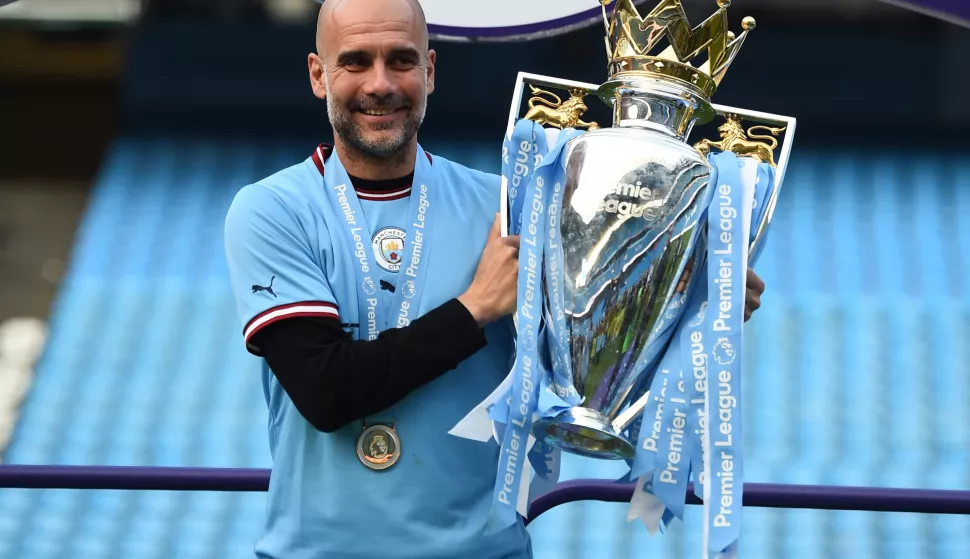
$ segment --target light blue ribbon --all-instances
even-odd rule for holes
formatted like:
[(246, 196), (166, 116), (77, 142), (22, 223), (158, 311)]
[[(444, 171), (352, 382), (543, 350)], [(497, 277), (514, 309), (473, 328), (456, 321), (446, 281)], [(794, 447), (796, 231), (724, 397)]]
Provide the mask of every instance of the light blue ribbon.
[(711, 156), (714, 169), (711, 178), (713, 197), (708, 213), (708, 306), (705, 312), (705, 334), (708, 356), (706, 415), (709, 420), (707, 441), (704, 496), (708, 538), (708, 556), (715, 557), (735, 549), (740, 536), (743, 483), (741, 404), (741, 353), (745, 298), (745, 284), (748, 237), (742, 227), (743, 203), (740, 163), (734, 153), (726, 152)]
[[(504, 425), (496, 482), (493, 494), (493, 509), (489, 524), (489, 532), (513, 525), (517, 520), (517, 501), (525, 467), (529, 437), (539, 404), (539, 396), (542, 380), (546, 375), (540, 360), (540, 331), (544, 310), (543, 254), (546, 246), (547, 206), (551, 191), (565, 182), (565, 166), (561, 156), (568, 141), (583, 132), (566, 129), (560, 133), (554, 146), (541, 160), (527, 184), (521, 204), (510, 204), (510, 225), (513, 232), (517, 224), (520, 237), (517, 307), (517, 343), (507, 415), (502, 419), (495, 405), (489, 413), (490, 417), (500, 416), (498, 422)], [(526, 144), (520, 143), (527, 137), (537, 139), (545, 133), (536, 123), (520, 120), (516, 124), (510, 141), (525, 153)], [(525, 169), (512, 165), (513, 173), (523, 172), (527, 176), (529, 167), (524, 164)], [(543, 465), (543, 452), (539, 451), (533, 456)], [(517, 220), (514, 213), (516, 207), (521, 208), (521, 220)], [(512, 187), (511, 177), (506, 177)]]
[[(701, 289), (695, 289), (689, 300), (681, 334), (681, 343), (682, 365), (687, 391), (688, 421), (688, 449), (692, 474), (694, 479), (694, 495), (703, 499), (704, 468), (703, 451), (703, 439), (707, 425), (705, 413), (708, 352), (705, 343), (705, 313), (707, 306), (707, 293)], [(706, 259), (704, 265), (695, 272), (701, 278), (707, 278)]]
[(433, 228), (435, 189), (433, 169), (422, 148), (418, 146), (413, 183), (408, 213), (406, 247), (399, 274), (402, 280), (394, 295), (386, 296), (374, 280), (378, 269), (371, 247), (371, 232), (348, 174), (334, 151), (327, 161), (324, 177), (324, 188), (336, 212), (341, 215), (346, 246), (352, 250), (357, 291), (359, 339), (375, 340), (380, 332), (390, 327), (405, 327), (416, 316), (425, 285), (425, 277), (431, 253), (430, 232)]
[(662, 427), (657, 446), (658, 450), (653, 475), (653, 491), (674, 517), (683, 520), (685, 506), (685, 495), (690, 473), (690, 462), (689, 445), (691, 440), (687, 421), (688, 415), (685, 384), (681, 368), (680, 339), (676, 335), (672, 341), (664, 360), (664, 365), (674, 365), (667, 371), (667, 384), (665, 404), (661, 421)]
[[(775, 187), (773, 167), (727, 153), (714, 154), (709, 158), (712, 168), (709, 188), (697, 215), (698, 225), (704, 230), (697, 240), (700, 248), (683, 314), (674, 316), (662, 327), (673, 335), (650, 387), (651, 396), (638, 423), (629, 430), (638, 437), (638, 449), (627, 479), (638, 482), (630, 513), (640, 517), (650, 530), (663, 529), (675, 518), (683, 519), (686, 483), (692, 475), (695, 480), (695, 493), (706, 501), (705, 536), (708, 556), (722, 559), (736, 555), (739, 540), (743, 476), (741, 417), (741, 349), (747, 264), (752, 265), (758, 254), (745, 255)], [(743, 231), (744, 191), (741, 166), (757, 165), (748, 235)], [(637, 367), (657, 357), (644, 356)], [(706, 480), (713, 476), (714, 482), (707, 487)]]
[(508, 216), (509, 220), (508, 227), (509, 235), (519, 235), (521, 228), (525, 191), (535, 171), (548, 149), (545, 132), (540, 125), (530, 120), (520, 119), (514, 125), (511, 136), (503, 143), (503, 176), (507, 182)]

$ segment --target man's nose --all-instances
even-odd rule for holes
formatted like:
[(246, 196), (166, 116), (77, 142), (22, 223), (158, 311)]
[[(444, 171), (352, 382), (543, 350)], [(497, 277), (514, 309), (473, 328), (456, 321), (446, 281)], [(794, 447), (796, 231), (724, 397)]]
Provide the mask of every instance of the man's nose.
[(369, 95), (382, 96), (387, 95), (393, 92), (395, 86), (391, 76), (387, 68), (382, 61), (378, 61), (373, 65), (364, 85), (364, 93)]

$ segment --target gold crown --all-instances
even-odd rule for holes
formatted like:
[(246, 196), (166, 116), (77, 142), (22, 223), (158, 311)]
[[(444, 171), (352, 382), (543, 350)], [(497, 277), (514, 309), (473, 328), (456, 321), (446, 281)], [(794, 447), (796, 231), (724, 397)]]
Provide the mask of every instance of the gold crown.
[[(712, 96), (742, 45), (749, 31), (755, 28), (755, 18), (745, 17), (742, 22), (743, 32), (737, 38), (728, 28), (727, 8), (731, 0), (717, 0), (719, 9), (698, 27), (692, 29), (680, 0), (662, 0), (647, 16), (641, 17), (631, 0), (616, 0), (612, 15), (607, 24), (606, 45), (611, 78), (627, 75), (643, 75), (690, 84), (708, 97)], [(670, 46), (657, 55), (648, 54), (666, 36)], [(707, 49), (707, 60), (697, 68), (689, 62)], [(600, 0), (605, 10), (615, 0)]]

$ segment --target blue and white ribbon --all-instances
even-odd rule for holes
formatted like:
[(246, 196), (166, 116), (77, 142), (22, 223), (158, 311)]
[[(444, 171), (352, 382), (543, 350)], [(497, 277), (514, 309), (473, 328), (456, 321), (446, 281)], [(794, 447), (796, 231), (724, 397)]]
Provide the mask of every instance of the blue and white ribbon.
[(527, 460), (532, 425), (538, 409), (539, 392), (543, 377), (539, 351), (539, 332), (544, 310), (543, 254), (546, 246), (547, 206), (552, 190), (561, 189), (565, 179), (565, 163), (561, 155), (569, 140), (580, 132), (567, 130), (558, 135), (555, 144), (536, 167), (535, 172), (526, 188), (522, 206), (523, 216), (520, 224), (519, 263), (517, 305), (517, 339), (516, 356), (512, 372), (511, 395), (499, 459), (498, 474), (493, 495), (493, 512), (489, 524), (490, 529), (502, 529), (517, 522), (517, 514), (527, 515), (525, 499), (520, 499), (520, 485), (529, 483)]
[(740, 530), (743, 477), (741, 413), (741, 350), (747, 268), (749, 264), (748, 248), (755, 234), (751, 227), (761, 221), (774, 188), (774, 168), (728, 152), (712, 155), (709, 196), (698, 219), (705, 232), (698, 240), (701, 259), (693, 272), (698, 283), (687, 300), (685, 312), (675, 324), (668, 324), (674, 336), (660, 363), (639, 428), (637, 453), (629, 477), (637, 482), (628, 519), (640, 518), (652, 533), (661, 530), (674, 518), (683, 518), (686, 483), (691, 475), (695, 480), (695, 492), (704, 499), (704, 545), (706, 557), (724, 559), (736, 556)]

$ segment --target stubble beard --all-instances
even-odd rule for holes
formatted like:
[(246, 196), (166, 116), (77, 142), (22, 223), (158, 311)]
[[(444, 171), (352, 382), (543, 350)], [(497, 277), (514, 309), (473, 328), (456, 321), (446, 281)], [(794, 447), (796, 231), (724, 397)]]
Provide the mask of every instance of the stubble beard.
[[(389, 135), (382, 134), (374, 138), (369, 138), (355, 120), (353, 111), (346, 106), (338, 104), (331, 93), (329, 78), (325, 69), (324, 77), (328, 118), (335, 132), (351, 150), (364, 157), (379, 160), (390, 160), (401, 156), (406, 152), (408, 145), (421, 126), (426, 112), (427, 98), (426, 87), (422, 87), (421, 97), (416, 104), (410, 107), (397, 133)], [(355, 105), (363, 105), (369, 108), (378, 108), (382, 102), (371, 98), (355, 101)], [(370, 127), (375, 131), (392, 130), (398, 125), (391, 123)], [(384, 104), (392, 104), (401, 100), (383, 100)]]

